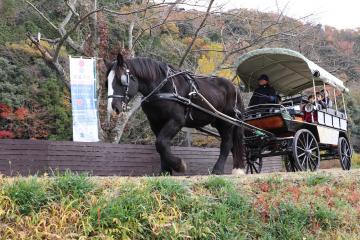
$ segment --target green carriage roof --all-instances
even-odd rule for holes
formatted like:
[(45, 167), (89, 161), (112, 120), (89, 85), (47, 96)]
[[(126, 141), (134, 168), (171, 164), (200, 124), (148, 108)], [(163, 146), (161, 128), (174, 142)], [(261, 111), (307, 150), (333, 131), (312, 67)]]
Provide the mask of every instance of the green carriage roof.
[(342, 81), (296, 51), (282, 48), (265, 48), (249, 52), (241, 56), (238, 60), (237, 74), (245, 84), (246, 87), (250, 90), (254, 90), (258, 85), (257, 79), (261, 74), (265, 74), (269, 76), (271, 85), (280, 93), (287, 95), (292, 95), (298, 93), (303, 90), (313, 86), (313, 76), (315, 75), (318, 77), (314, 77), (315, 85), (329, 84), (342, 92), (348, 92), (349, 90), (344, 85), (343, 81)]

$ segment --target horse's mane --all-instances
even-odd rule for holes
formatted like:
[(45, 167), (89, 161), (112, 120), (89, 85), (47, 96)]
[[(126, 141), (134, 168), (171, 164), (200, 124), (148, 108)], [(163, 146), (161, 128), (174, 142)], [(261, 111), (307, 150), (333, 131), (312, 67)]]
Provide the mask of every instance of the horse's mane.
[(148, 79), (151, 81), (156, 81), (164, 79), (166, 76), (169, 68), (175, 71), (177, 71), (178, 70), (174, 67), (170, 65), (160, 61), (155, 60), (148, 58), (140, 57), (135, 58), (126, 60), (126, 64), (127, 64), (131, 72), (135, 74), (140, 78), (144, 79)]
[[(130, 71), (137, 74), (139, 78), (146, 79), (150, 79), (150, 81), (156, 81), (164, 79), (166, 77), (168, 69), (170, 68), (173, 72), (177, 72), (181, 71), (181, 70), (169, 64), (149, 58), (143, 57), (136, 57), (138, 58), (134, 58), (126, 60), (126, 63), (130, 69)], [(184, 72), (194, 78), (210, 78), (215, 76), (211, 76), (201, 75), (185, 71)], [(181, 78), (181, 75), (177, 76)]]

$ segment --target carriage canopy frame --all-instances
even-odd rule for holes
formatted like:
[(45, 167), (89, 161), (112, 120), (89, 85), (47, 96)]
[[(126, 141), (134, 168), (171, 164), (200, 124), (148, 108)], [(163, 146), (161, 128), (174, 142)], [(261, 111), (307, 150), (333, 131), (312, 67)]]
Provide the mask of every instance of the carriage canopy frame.
[(315, 85), (319, 86), (327, 84), (332, 86), (342, 93), (349, 92), (349, 89), (345, 87), (343, 81), (339, 79), (299, 53), (292, 50), (281, 48), (264, 48), (262, 49), (255, 50), (241, 56), (237, 62), (237, 74), (243, 82), (247, 90), (252, 91), (258, 86), (257, 78), (262, 74), (267, 74), (270, 79), (270, 83), (277, 91), (279, 93), (287, 96), (296, 94)]

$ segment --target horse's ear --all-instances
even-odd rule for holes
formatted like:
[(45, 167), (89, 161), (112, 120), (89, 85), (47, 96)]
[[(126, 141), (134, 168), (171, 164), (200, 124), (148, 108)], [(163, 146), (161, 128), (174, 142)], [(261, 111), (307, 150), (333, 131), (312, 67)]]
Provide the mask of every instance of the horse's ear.
[(124, 59), (122, 54), (120, 53), (118, 53), (117, 58), (117, 65), (119, 66), (123, 66), (124, 62)]
[(112, 66), (112, 62), (104, 58), (103, 61), (104, 59), (104, 63), (107, 69), (108, 69)]

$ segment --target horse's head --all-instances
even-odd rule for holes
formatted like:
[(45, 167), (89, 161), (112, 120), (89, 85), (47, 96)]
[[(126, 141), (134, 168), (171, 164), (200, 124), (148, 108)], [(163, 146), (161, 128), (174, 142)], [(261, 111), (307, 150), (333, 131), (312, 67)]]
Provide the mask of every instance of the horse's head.
[[(138, 91), (138, 82), (135, 76), (131, 73), (128, 65), (120, 52), (117, 57), (116, 61), (112, 62), (105, 61), (105, 65), (107, 66), (107, 71), (108, 93), (108, 99), (112, 99), (111, 104), (112, 109), (118, 114), (122, 112), (126, 111), (128, 102), (135, 96)], [(111, 108), (108, 107), (108, 111), (111, 111)], [(110, 106), (110, 101), (108, 101), (108, 105)]]

